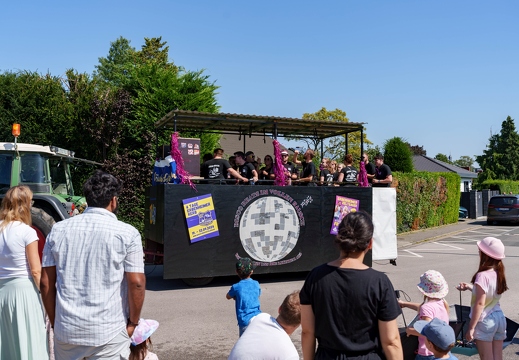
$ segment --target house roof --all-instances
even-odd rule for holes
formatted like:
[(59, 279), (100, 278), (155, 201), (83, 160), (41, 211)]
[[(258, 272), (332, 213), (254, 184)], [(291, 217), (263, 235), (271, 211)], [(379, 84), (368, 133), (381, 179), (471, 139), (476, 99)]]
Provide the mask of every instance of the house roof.
[(193, 111), (177, 110), (173, 110), (155, 123), (155, 128), (167, 128), (181, 131), (214, 132), (236, 134), (245, 134), (253, 136), (264, 136), (271, 133), (274, 137), (317, 137), (323, 139), (353, 132), (362, 131), (364, 123), (340, 122), (328, 120), (317, 120), (240, 114), (224, 113), (212, 113)]
[(415, 170), (419, 171), (438, 172), (455, 172), (463, 178), (477, 178), (477, 173), (473, 172), (457, 166), (443, 162), (439, 160), (425, 156), (421, 155), (413, 155), (413, 163)]

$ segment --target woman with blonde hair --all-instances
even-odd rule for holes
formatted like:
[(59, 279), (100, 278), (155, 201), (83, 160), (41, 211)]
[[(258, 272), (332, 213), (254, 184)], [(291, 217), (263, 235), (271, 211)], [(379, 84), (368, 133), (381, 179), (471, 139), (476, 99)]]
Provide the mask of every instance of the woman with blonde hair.
[(32, 192), (27, 186), (17, 186), (8, 190), (1, 203), (0, 214), (0, 353), (0, 359), (48, 359), (48, 353), (43, 309), (39, 293), (39, 289), (41, 274), (41, 264), (38, 252), (38, 237), (36, 232), (31, 226), (31, 214)]
[[(332, 161), (331, 160), (327, 158), (323, 158), (321, 165), (324, 166), (320, 173), (320, 184), (322, 185), (326, 185), (330, 186), (333, 185), (334, 178), (334, 174), (336, 170), (336, 162)], [(335, 163), (334, 166), (333, 165), (332, 167), (333, 163)]]

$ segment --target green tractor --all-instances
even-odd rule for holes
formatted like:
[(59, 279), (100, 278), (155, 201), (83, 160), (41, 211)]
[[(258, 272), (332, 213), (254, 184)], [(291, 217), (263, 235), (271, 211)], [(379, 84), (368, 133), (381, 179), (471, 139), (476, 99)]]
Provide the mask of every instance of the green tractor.
[(99, 163), (74, 157), (74, 152), (53, 146), (47, 146), (19, 143), (12, 143), (0, 142), (0, 200), (11, 186), (24, 185), (30, 188), (33, 192), (32, 221), (32, 226), (38, 234), (40, 256), (47, 236), (54, 223), (79, 214), (83, 211), (86, 206), (85, 198), (74, 194), (70, 167), (85, 164), (91, 166), (99, 166)]

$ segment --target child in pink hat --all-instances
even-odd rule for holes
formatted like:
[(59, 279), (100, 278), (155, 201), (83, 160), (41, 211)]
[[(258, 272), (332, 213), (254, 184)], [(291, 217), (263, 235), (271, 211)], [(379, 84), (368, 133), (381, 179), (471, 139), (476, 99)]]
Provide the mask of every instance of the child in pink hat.
[(150, 337), (153, 332), (158, 328), (159, 324), (157, 321), (149, 319), (140, 319), (140, 320), (132, 335), (130, 348), (131, 352), (130, 355), (129, 360), (158, 360), (157, 355), (151, 351), (151, 345), (152, 345)]
[(500, 307), (499, 303), (502, 293), (508, 290), (506, 282), (504, 265), (501, 260), (505, 258), (505, 249), (503, 243), (498, 239), (491, 236), (477, 242), (480, 257), (479, 268), (472, 278), (471, 283), (460, 283), (457, 288), (461, 291), (468, 290), (472, 290), (470, 321), (466, 337), (468, 341), (475, 339), (479, 354), (482, 359), (502, 359), (502, 353), (503, 341), (506, 337), (506, 319)]
[[(448, 284), (440, 272), (433, 270), (428, 270), (420, 276), (420, 282), (417, 286), (419, 291), (423, 294), (424, 299), (422, 303), (416, 303), (401, 301), (399, 299), (399, 303), (402, 308), (407, 307), (418, 311), (419, 320), (430, 321), (434, 318), (437, 318), (448, 323), (449, 321), (449, 306), (445, 299), (444, 299), (448, 293), (449, 289)], [(430, 360), (435, 359), (434, 353), (426, 347), (426, 338), (410, 325), (406, 330), (408, 336), (414, 335), (418, 337), (419, 346), (415, 360)]]

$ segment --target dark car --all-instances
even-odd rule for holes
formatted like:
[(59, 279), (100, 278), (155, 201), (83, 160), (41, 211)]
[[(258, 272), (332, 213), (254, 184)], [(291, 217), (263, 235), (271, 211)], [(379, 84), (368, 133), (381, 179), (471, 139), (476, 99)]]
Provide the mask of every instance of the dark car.
[(496, 195), (491, 198), (488, 205), (487, 220), (487, 224), (491, 224), (499, 222), (519, 222), (519, 195)]
[(468, 218), (468, 211), (465, 207), (461, 206), (459, 206), (459, 217), (460, 219), (464, 219)]

